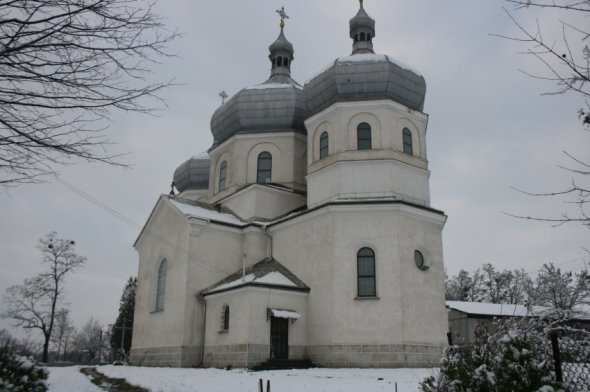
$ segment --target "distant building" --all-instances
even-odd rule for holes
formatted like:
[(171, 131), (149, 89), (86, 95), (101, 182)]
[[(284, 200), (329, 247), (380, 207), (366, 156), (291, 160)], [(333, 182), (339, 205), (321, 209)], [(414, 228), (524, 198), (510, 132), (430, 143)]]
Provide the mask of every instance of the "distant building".
[[(549, 314), (553, 310), (547, 307), (535, 306), (528, 308), (526, 306), (517, 304), (498, 304), (474, 302), (454, 301), (446, 301), (449, 317), (449, 332), (452, 333), (454, 344), (472, 343), (475, 339), (475, 331), (480, 328), (485, 328), (488, 332), (493, 333), (497, 330), (496, 321), (517, 317), (538, 317)], [(572, 311), (568, 323), (570, 325), (590, 331), (590, 313), (583, 311)]]
[(447, 216), (430, 206), (429, 177), (426, 142), (427, 115), (423, 111), (426, 83), (419, 73), (388, 56), (374, 53), (375, 20), (368, 16), (361, 4), (358, 14), (350, 20), (353, 54), (337, 59), (302, 87), (289, 76), (295, 50), (282, 31), (270, 47), (271, 75), (265, 83), (242, 90), (222, 104), (210, 120), (214, 141), (206, 156), (195, 156), (179, 166), (173, 176), (179, 195), (160, 197), (135, 245), (140, 257), (131, 362), (138, 365), (177, 366), (253, 367), (270, 359), (309, 359), (318, 365), (337, 367), (421, 367), (438, 365), (446, 341), (447, 317), (444, 300), (444, 271), (441, 233)]

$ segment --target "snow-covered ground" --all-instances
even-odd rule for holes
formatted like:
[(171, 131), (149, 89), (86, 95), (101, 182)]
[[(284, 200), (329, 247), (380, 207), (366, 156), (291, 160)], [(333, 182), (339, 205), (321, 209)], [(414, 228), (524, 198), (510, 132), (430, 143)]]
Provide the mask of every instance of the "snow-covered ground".
[[(223, 392), (248, 391), (257, 392), (259, 379), (263, 379), (266, 391), (266, 382), (270, 379), (272, 391), (283, 392), (356, 392), (360, 391), (375, 392), (396, 392), (395, 383), (397, 383), (397, 392), (417, 392), (419, 383), (425, 377), (435, 373), (435, 369), (320, 369), (250, 372), (240, 369), (228, 371), (215, 369), (190, 369), (102, 366), (97, 369), (109, 377), (125, 378), (128, 382), (148, 388), (153, 392)], [(98, 391), (75, 366), (69, 368), (50, 368), (50, 392), (63, 392), (67, 391), (94, 392)]]
[(78, 366), (74, 366), (70, 367), (52, 367), (48, 368), (49, 374), (48, 382), (49, 384), (49, 392), (105, 392), (93, 384), (92, 384), (88, 378), (80, 372)]

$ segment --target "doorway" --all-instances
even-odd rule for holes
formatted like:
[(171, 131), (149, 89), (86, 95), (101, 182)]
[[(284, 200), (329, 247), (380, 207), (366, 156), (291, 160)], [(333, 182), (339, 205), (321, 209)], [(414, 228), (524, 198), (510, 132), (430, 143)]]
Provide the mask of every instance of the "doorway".
[(272, 316), (271, 319), (271, 330), (270, 359), (288, 359), (288, 341), (289, 319), (285, 318), (280, 318)]

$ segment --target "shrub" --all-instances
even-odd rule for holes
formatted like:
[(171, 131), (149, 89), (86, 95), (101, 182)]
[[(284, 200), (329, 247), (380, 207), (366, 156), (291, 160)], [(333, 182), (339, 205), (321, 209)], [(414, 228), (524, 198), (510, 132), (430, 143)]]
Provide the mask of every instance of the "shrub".
[(536, 392), (551, 392), (564, 391), (563, 386), (556, 380), (552, 362), (551, 346), (547, 341), (544, 322), (534, 319), (499, 323), (497, 332), (491, 335), (484, 329), (477, 330), (475, 340), (472, 344), (461, 346), (450, 346), (444, 351), (439, 374), (435, 376), (430, 376), (421, 383), (421, 391), (426, 392), (509, 392), (517, 391)]
[(0, 391), (13, 392), (46, 392), (48, 389), (46, 382), (48, 374), (45, 368), (37, 365), (32, 359), (19, 356), (15, 354), (8, 343), (0, 347)]

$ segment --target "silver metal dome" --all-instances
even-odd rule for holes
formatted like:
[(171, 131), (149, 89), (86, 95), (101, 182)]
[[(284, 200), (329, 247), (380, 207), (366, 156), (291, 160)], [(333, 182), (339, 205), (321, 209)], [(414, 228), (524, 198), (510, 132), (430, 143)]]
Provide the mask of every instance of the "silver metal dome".
[(231, 137), (237, 134), (276, 132), (290, 132), (294, 131), (306, 134), (304, 120), (309, 116), (304, 100), (303, 88), (290, 77), (290, 65), (294, 58), (293, 46), (286, 38), (283, 32), (284, 24), (282, 20), (280, 35), (269, 47), (269, 58), (272, 65), (270, 78), (262, 84), (249, 88), (243, 89), (217, 109), (211, 118), (211, 129), (214, 139), (213, 146), (219, 145)]
[(317, 113), (337, 102), (345, 102), (390, 99), (414, 110), (423, 111), (426, 89), (426, 84), (422, 75), (386, 55), (370, 54), (358, 54), (336, 59), (330, 67), (306, 83), (304, 87), (305, 100), (312, 116)]
[(372, 40), (375, 35), (375, 22), (365, 11), (361, 0), (359, 10), (356, 16), (350, 20), (350, 36), (353, 40), (353, 50), (352, 55), (336, 59), (332, 65), (304, 85), (304, 94), (307, 106), (312, 116), (337, 102), (343, 102), (377, 100), (390, 99), (414, 110), (423, 111), (426, 88), (424, 77), (409, 67), (397, 61), (386, 55), (374, 54)]
[(209, 185), (209, 180), (210, 160), (208, 156), (195, 156), (181, 164), (175, 171), (173, 178), (174, 184), (179, 193), (189, 189), (207, 189)]

